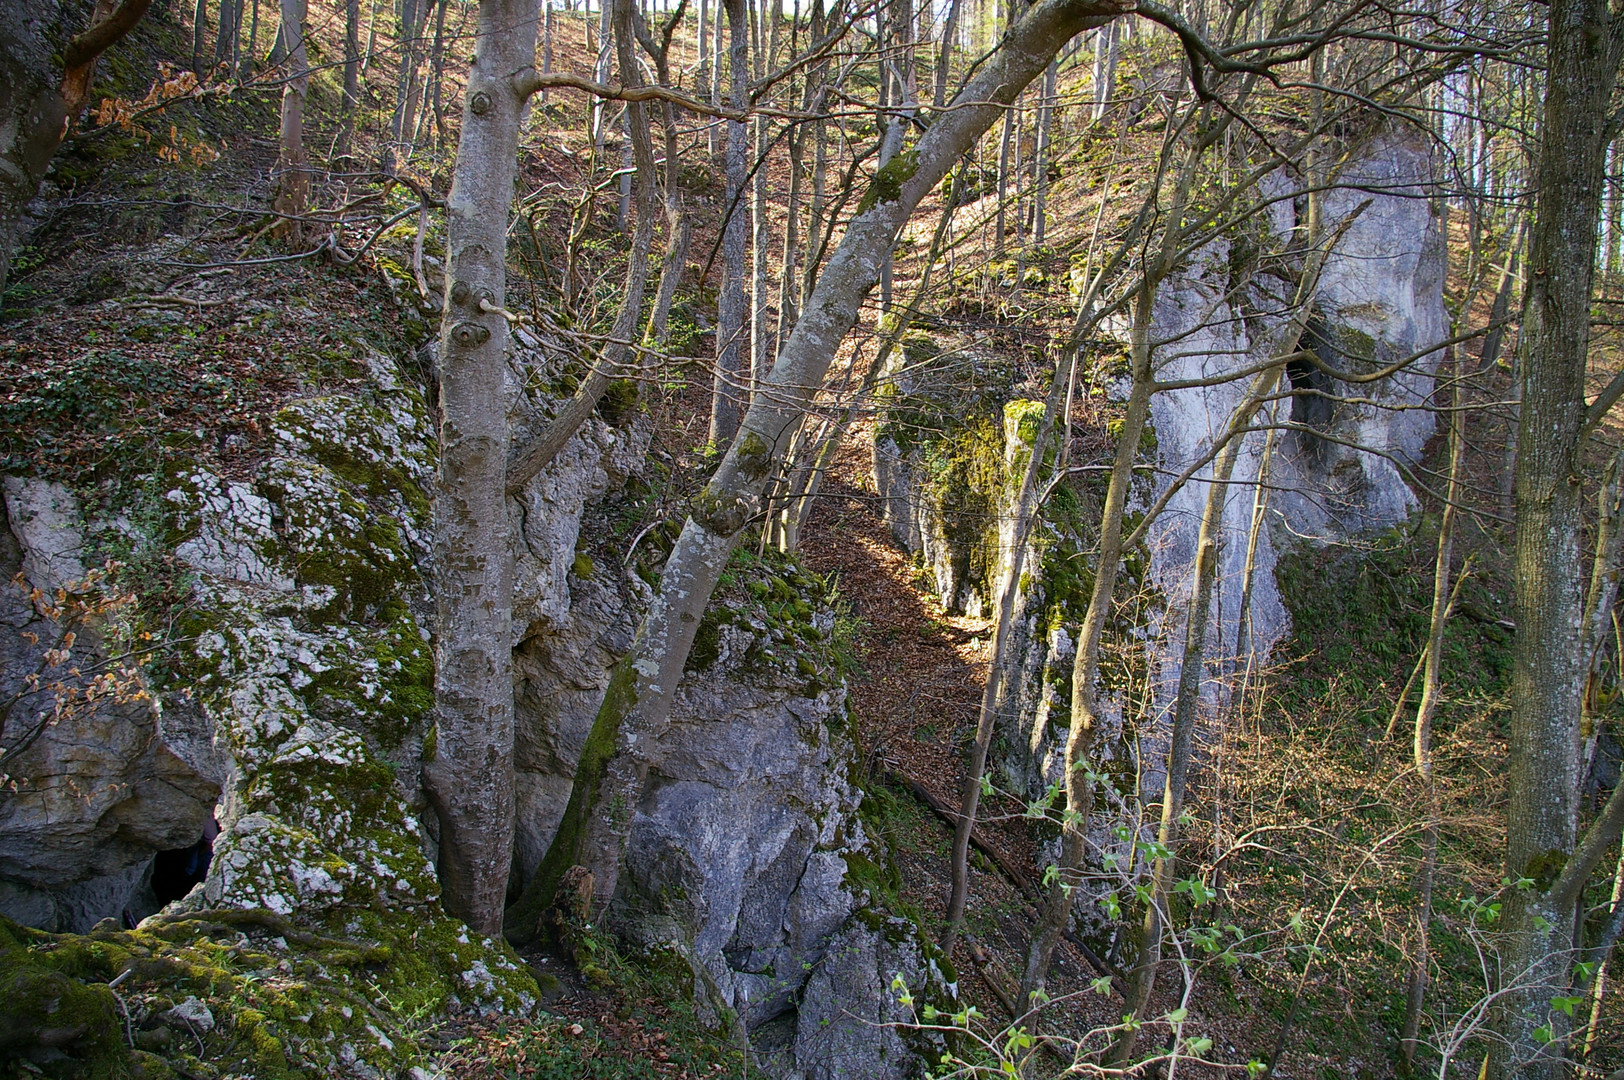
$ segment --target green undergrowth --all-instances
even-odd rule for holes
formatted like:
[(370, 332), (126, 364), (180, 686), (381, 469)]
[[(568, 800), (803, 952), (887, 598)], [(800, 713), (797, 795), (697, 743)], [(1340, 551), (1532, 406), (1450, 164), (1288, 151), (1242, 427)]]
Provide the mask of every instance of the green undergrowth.
[[(1357, 542), (1300, 548), (1279, 558), (1276, 579), (1291, 614), (1293, 634), (1278, 656), (1293, 663), (1291, 679), (1280, 682), (1283, 703), (1322, 697), (1337, 683), (1342, 694), (1368, 695), (1362, 721), (1386, 725), (1393, 700), (1409, 677), (1428, 635), (1438, 522), (1433, 517), (1422, 517)], [(1512, 632), (1500, 622), (1510, 618), (1510, 586), (1494, 563), (1479, 559), (1463, 584), (1445, 632), (1442, 668), (1451, 698), (1504, 695), (1510, 684)], [(1462, 562), (1457, 544), (1456, 574)]]
[[(1290, 635), (1276, 646), (1262, 692), (1226, 749), (1236, 786), (1225, 796), (1249, 816), (1235, 827), (1265, 828), (1276, 838), (1267, 854), (1242, 852), (1228, 865), (1236, 922), (1279, 935), (1277, 952), (1249, 973), (1271, 1011), (1283, 1019), (1305, 966), (1313, 964), (1297, 1020), (1300, 1043), (1328, 1056), (1390, 1053), (1397, 1069), (1397, 1035), (1403, 1016), (1425, 801), (1412, 771), (1411, 749), (1419, 680), (1395, 714), (1399, 694), (1414, 671), (1428, 634), (1438, 521), (1419, 515), (1385, 532), (1339, 544), (1299, 548), (1280, 557), (1276, 579), (1292, 620)], [(1479, 960), (1495, 929), (1501, 899), (1500, 760), (1504, 752), (1513, 635), (1502, 623), (1509, 611), (1510, 583), (1493, 549), (1484, 547), (1462, 587), (1444, 636), (1441, 695), (1433, 735), (1443, 806), (1437, 881), (1430, 934), (1434, 966), (1428, 992), (1428, 1025), (1454, 1017), (1485, 994)], [(1330, 920), (1319, 951), (1310, 948), (1322, 920)], [(1456, 543), (1456, 574), (1471, 544)], [(1329, 876), (1311, 868), (1337, 867)]]

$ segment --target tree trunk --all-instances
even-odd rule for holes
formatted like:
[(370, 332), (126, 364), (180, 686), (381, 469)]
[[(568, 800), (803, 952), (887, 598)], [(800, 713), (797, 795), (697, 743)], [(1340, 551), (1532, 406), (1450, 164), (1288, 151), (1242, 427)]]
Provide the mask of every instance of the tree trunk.
[[(97, 58), (130, 31), (145, 14), (152, 0), (98, 0), (86, 30), (64, 43), (56, 36), (64, 28), (25, 0), (0, 0), (0, 70), (0, 296), (4, 295), (9, 273), (9, 263), (25, 208), (36, 195), (66, 132), (75, 124), (88, 99)], [(59, 49), (62, 68), (60, 76), (54, 62)]]
[(777, 474), (795, 428), (801, 423), (839, 345), (858, 317), (861, 303), (877, 283), (879, 264), (916, 206), (1071, 36), (1116, 15), (1118, 7), (1093, 0), (1040, 0), (1014, 28), (959, 97), (960, 106), (941, 116), (912, 148), (872, 181), (816, 289), (716, 473), (699, 496), (667, 561), (658, 592), (635, 637), (631, 651), (615, 669), (585, 748), (559, 832), (524, 898), (509, 916), (510, 931), (527, 937), (565, 870), (580, 863), (593, 875), (596, 911), (613, 896), (634, 807), (638, 804), (649, 767), (658, 761), (662, 736), (698, 623), (743, 527), (755, 513), (764, 486)]
[(949, 80), (954, 37), (956, 33), (962, 0), (951, 0), (949, 8), (943, 25), (935, 74), (932, 103), (935, 108), (941, 109), (945, 103), (947, 86)]
[(360, 88), (359, 83), (361, 62), (359, 32), (360, 0), (345, 0), (345, 42), (341, 132), (336, 156), (341, 159), (348, 158), (352, 152), (356, 112), (359, 107)]
[[(634, 340), (646, 289), (648, 258), (653, 240), (657, 182), (644, 104), (628, 102), (626, 108), (628, 139), (633, 158), (637, 214), (621, 303), (609, 335), (612, 342), (600, 354), (579, 387), (543, 430), (512, 450), (508, 458), (505, 483), (508, 494), (517, 495), (531, 478), (547, 466), (592, 413), (613, 380), (644, 376), (647, 372), (630, 367), (628, 342)], [(621, 56), (622, 83), (629, 88), (644, 85), (636, 63)], [(611, 0), (629, 5), (634, 0)], [(621, 51), (617, 37), (614, 48)]]
[(513, 194), (519, 118), (526, 96), (514, 78), (534, 63), (538, 10), (534, 0), (481, 0), (452, 188), (447, 203), (447, 283), (441, 335), (439, 463), (435, 515), (434, 575), (437, 612), (434, 753), (424, 766), (424, 784), (441, 824), (439, 869), (445, 907), (480, 933), (498, 933), (511, 864), (514, 823), (512, 620), (513, 573), (506, 482), (509, 431), (504, 393), (508, 323), (498, 309), (505, 307), (507, 228)]
[[(1457, 505), (1463, 494), (1461, 463), (1464, 442), (1458, 384), (1448, 416), (1449, 471), (1444, 504), (1440, 517), (1431, 613), (1421, 695), (1414, 727), (1413, 757), (1426, 815), (1422, 835), (1422, 859), (1417, 881), (1416, 942), (1406, 995), (1406, 1011), (1401, 1030), (1400, 1055), (1407, 1068), (1414, 1066), (1430, 963), (1430, 937), (1441, 818), (1441, 798), (1436, 780), (1432, 745), (1433, 727), (1440, 691), (1444, 633), (1450, 607), (1452, 544)], [(1464, 370), (1457, 345), (1455, 370), (1457, 381)]]
[[(827, 123), (823, 116), (828, 89), (829, 62), (825, 59), (814, 65), (808, 73), (805, 99), (808, 110), (820, 118), (812, 122), (813, 158), (805, 244), (805, 266), (797, 284), (797, 310), (803, 310), (815, 286), (818, 265), (822, 255), (826, 176), (827, 172)], [(816, 41), (824, 35), (826, 26), (823, 0), (814, 0), (809, 27), (809, 39)]]
[(240, 30), (241, 4), (243, 0), (220, 0), (218, 31), (214, 54), (216, 68), (223, 63), (230, 65), (234, 71), (234, 57), (237, 36)]
[(1581, 623), (1581, 651), (1585, 665), (1585, 689), (1582, 702), (1579, 787), (1587, 787), (1599, 745), (1601, 719), (1592, 705), (1596, 698), (1606, 652), (1604, 645), (1618, 595), (1618, 579), (1624, 559), (1624, 448), (1620, 448), (1608, 465), (1598, 497), (1598, 514), (1592, 571)]
[(1034, 165), (1034, 208), (1033, 243), (1040, 248), (1045, 243), (1046, 215), (1046, 202), (1052, 121), (1052, 115), (1056, 100), (1058, 69), (1058, 64), (1051, 64), (1045, 74), (1037, 120), (1037, 144)]
[[(425, 94), (422, 116), (433, 118), (436, 146), (443, 142), (444, 126), (443, 86), (445, 46), (445, 22), (448, 5), (447, 0), (439, 0), (436, 6), (435, 29), (431, 47), (428, 85), (429, 93)], [(525, 113), (529, 103), (527, 99)]]
[(283, 217), (278, 226), (278, 232), (289, 247), (297, 248), (303, 243), (304, 229), (300, 219), (309, 207), (310, 177), (303, 139), (303, 113), (310, 72), (305, 41), (306, 0), (281, 0), (281, 21), (279, 33), (291, 68), (289, 76), (284, 84), (281, 105), (279, 155), (277, 166), (277, 188), (272, 208)]
[(375, 54), (378, 9), (383, 0), (371, 0), (368, 16), (368, 24), (366, 45), (362, 53), (361, 70), (360, 74), (364, 79)]
[(1522, 399), (1515, 469), (1516, 544), (1516, 611), (1507, 815), (1507, 873), (1526, 886), (1509, 890), (1504, 919), (1506, 937), (1501, 956), (1502, 995), (1498, 1003), (1488, 1079), (1558, 1080), (1569, 1019), (1549, 1002), (1567, 989), (1567, 952), (1574, 926), (1572, 879), (1588, 872), (1575, 858), (1577, 756), (1584, 664), (1581, 654), (1580, 461), (1591, 295), (1606, 143), (1605, 121), (1620, 56), (1611, 16), (1605, 0), (1552, 0), (1548, 18), (1548, 73), (1523, 338), (1528, 342), (1521, 378)]
[[(691, 223), (684, 211), (684, 196), (680, 181), (680, 151), (676, 108), (669, 100), (661, 103), (661, 118), (665, 165), (663, 184), (667, 237), (667, 246), (653, 310), (650, 315), (646, 337), (657, 347), (663, 347), (667, 339), (669, 312), (684, 273), (691, 237)], [(657, 43), (646, 37), (644, 47), (655, 61), (657, 81), (665, 85), (672, 85), (669, 64), (669, 38)]]
[[(599, 38), (593, 77), (600, 83), (607, 82), (610, 69), (611, 43), (611, 0), (602, 0), (598, 33)], [(596, 162), (604, 157), (610, 103), (604, 100), (594, 99), (592, 106), (592, 131)]]
[(193, 12), (193, 26), (192, 43), (193, 71), (201, 78), (204, 72), (203, 61), (207, 24), (207, 0), (196, 0)]
[(253, 0), (248, 35), (246, 52), (241, 61), (238, 71), (238, 78), (244, 80), (248, 79), (257, 68), (258, 61), (257, 46), (257, 38), (260, 8), (260, 0)]
[[(767, 156), (770, 138), (770, 128), (766, 117), (758, 114), (753, 125), (754, 133), (753, 167), (751, 171), (750, 240), (751, 275), (749, 292), (750, 300), (749, 337), (750, 347), (749, 378), (752, 387), (764, 378), (771, 362), (768, 352), (768, 258), (770, 221), (767, 194)], [(758, 56), (757, 68), (763, 67)]]
[[(722, 57), (724, 49), (724, 7), (727, 0), (716, 0), (716, 7), (713, 15), (712, 37), (709, 43), (711, 51), (710, 69), (711, 73), (710, 100), (713, 106), (720, 104), (722, 99)], [(717, 154), (716, 135), (718, 122), (713, 118), (706, 125), (708, 154), (713, 161)], [(701, 48), (707, 43), (701, 42)]]
[[(748, 166), (748, 133), (744, 121), (726, 121), (726, 192), (723, 203), (727, 217), (722, 228), (723, 281), (719, 299), (715, 354), (715, 368), (709, 441), (719, 452), (730, 446), (738, 430), (747, 396), (744, 343), (746, 303), (744, 289), (747, 230), (744, 197)], [(748, 53), (747, 0), (723, 0), (730, 33), (729, 71), (731, 87), (730, 104), (739, 109), (748, 104)]]
[(1093, 70), (1094, 94), (1093, 118), (1096, 122), (1103, 119), (1110, 106), (1115, 90), (1115, 75), (1119, 50), (1117, 28), (1113, 23), (1102, 28), (1096, 39), (1096, 53)]
[(1005, 250), (1006, 214), (1013, 134), (1015, 126), (1015, 109), (1011, 108), (1005, 112), (999, 152), (994, 233), (994, 256), (1001, 258)]
[(798, 271), (800, 238), (799, 233), (803, 179), (803, 162), (805, 139), (805, 128), (799, 128), (791, 135), (789, 150), (790, 184), (785, 204), (785, 219), (780, 267), (778, 312), (770, 345), (771, 352), (775, 357), (796, 318), (796, 303), (799, 279)]
[(398, 166), (411, 119), (408, 109), (413, 97), (418, 65), (417, 43), (420, 9), (426, 10), (431, 0), (400, 0), (398, 24), (398, 42), (401, 52), (397, 76), (394, 110), (391, 117), (389, 136), (383, 151), (383, 171), (391, 172)]
[(695, 95), (703, 100), (714, 100), (710, 98), (711, 79), (708, 61), (709, 55), (709, 36), (708, 32), (709, 0), (698, 0), (697, 21), (695, 36)]
[(1050, 958), (1068, 922), (1073, 901), (1071, 895), (1086, 858), (1087, 830), (1095, 793), (1089, 761), (1099, 723), (1097, 685), (1102, 636), (1114, 599), (1114, 589), (1124, 550), (1122, 529), (1134, 468), (1148, 415), (1154, 380), (1151, 369), (1149, 330), (1155, 287), (1148, 279), (1142, 282), (1135, 306), (1131, 353), (1132, 385), (1120, 431), (1104, 504), (1094, 582), (1077, 643), (1073, 666), (1070, 724), (1065, 751), (1064, 793), (1066, 804), (1062, 822), (1060, 863), (1046, 876), (1047, 896), (1033, 933), (1021, 986), (1021, 1002), (1028, 1002), (1045, 986)]

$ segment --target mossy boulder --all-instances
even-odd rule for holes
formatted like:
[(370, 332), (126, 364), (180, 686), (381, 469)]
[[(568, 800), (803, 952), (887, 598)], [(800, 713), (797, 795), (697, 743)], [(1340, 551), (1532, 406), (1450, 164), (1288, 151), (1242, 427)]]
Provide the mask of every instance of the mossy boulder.
[[(471, 933), (442, 910), (418, 769), (432, 729), (433, 651), (425, 625), (431, 609), (426, 579), (434, 437), (421, 396), (384, 357), (366, 352), (349, 365), (359, 374), (347, 391), (287, 401), (270, 420), (274, 452), (249, 480), (227, 478), (177, 454), (164, 473), (156, 531), (182, 571), (174, 585), (189, 592), (156, 694), (207, 719), (226, 764), (225, 792), (216, 813), (222, 828), (205, 881), (137, 931), (100, 930), (85, 938), (15, 934), (5, 963), (20, 979), (72, 984), (59, 1000), (86, 1009), (117, 1002), (106, 985), (114, 980), (135, 1027), (126, 1038), (120, 1014), (111, 1045), (92, 1023), (74, 1038), (85, 1062), (107, 1061), (108, 1075), (160, 1074), (159, 1057), (196, 1076), (394, 1076), (426, 1053), (419, 1042), (426, 1023), (462, 1010), (526, 1014), (538, 998), (534, 982), (506, 945)], [(213, 1017), (207, 1031), (162, 1018), (190, 997)], [(49, 1018), (16, 1019), (36, 1031)], [(134, 1057), (131, 1042), (156, 1059)]]

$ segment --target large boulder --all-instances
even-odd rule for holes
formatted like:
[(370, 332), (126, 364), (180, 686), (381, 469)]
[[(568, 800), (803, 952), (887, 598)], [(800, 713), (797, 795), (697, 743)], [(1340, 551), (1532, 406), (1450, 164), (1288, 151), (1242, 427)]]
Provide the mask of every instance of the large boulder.
[[(1442, 296), (1446, 269), (1441, 230), (1428, 195), (1433, 173), (1429, 140), (1404, 125), (1381, 125), (1348, 150), (1324, 195), (1321, 211), (1327, 233), (1338, 236), (1318, 278), (1307, 331), (1300, 343), (1332, 368), (1366, 374), (1414, 357), (1410, 366), (1384, 379), (1355, 384), (1338, 381), (1307, 360), (1287, 364), (1285, 385), (1294, 395), (1267, 408), (1257, 421), (1294, 425), (1273, 436), (1254, 566), (1250, 575), (1250, 642), (1237, 637), (1251, 526), (1268, 437), (1261, 430), (1245, 435), (1225, 501), (1219, 574), (1209, 658), (1232, 658), (1244, 647), (1264, 654), (1288, 625), (1273, 573), (1279, 553), (1301, 544), (1330, 542), (1403, 521), (1418, 506), (1404, 470), (1417, 464), (1435, 425), (1427, 404), (1450, 324)], [(1153, 334), (1176, 343), (1158, 352), (1157, 376), (1166, 381), (1212, 378), (1254, 365), (1278, 353), (1294, 283), (1258, 273), (1243, 298), (1230, 289), (1231, 242), (1216, 242), (1193, 257), (1187, 271), (1164, 284), (1158, 296)], [(1150, 536), (1151, 577), (1165, 598), (1157, 698), (1168, 702), (1178, 679), (1185, 600), (1211, 469), (1208, 465), (1172, 497)], [(1205, 454), (1247, 391), (1246, 379), (1164, 392), (1153, 397), (1151, 417), (1162, 476), (1179, 475)], [(1290, 177), (1273, 177), (1279, 200), (1245, 243), (1286, 252), (1303, 243)]]
[[(749, 1039), (759, 1064), (776, 1076), (821, 1080), (915, 1076), (923, 1060), (891, 1024), (908, 1018), (891, 985), (897, 975), (914, 988), (945, 987), (931, 947), (912, 921), (895, 916), (895, 889), (884, 872), (889, 856), (861, 823), (862, 792), (848, 778), (854, 748), (847, 725), (842, 667), (823, 581), (787, 560), (737, 554), (701, 625), (641, 804), (634, 809), (625, 869), (606, 918), (621, 938), (648, 952), (671, 954), (690, 969), (700, 1015)], [(527, 880), (545, 855), (570, 794), (571, 780), (615, 664), (628, 649), (671, 535), (639, 524), (657, 496), (636, 474), (647, 435), (636, 420), (621, 429), (595, 418), (515, 500), (519, 573), (515, 607), (518, 803), (515, 869)], [(544, 375), (554, 362), (539, 345), (526, 362)]]
[(120, 602), (103, 577), (84, 566), (83, 510), (74, 494), (59, 483), (12, 476), (3, 478), (3, 538), (0, 549), (0, 662), (0, 701), (8, 702), (0, 746), (0, 913), (38, 929), (84, 931), (102, 918), (148, 914), (157, 907), (145, 883), (155, 851), (190, 847), (202, 836), (223, 780), (222, 765), (212, 748), (210, 727), (194, 710), (152, 694), (120, 619)]
[[(344, 389), (289, 399), (269, 418), (270, 454), (246, 474), (227, 475), (175, 452), (142, 503), (94, 516), (72, 507), (67, 489), (19, 480), (6, 488), (17, 562), (39, 576), (77, 574), (66, 553), (141, 541), (171, 554), (188, 595), (165, 657), (166, 671), (141, 700), (48, 728), (27, 759), (22, 791), (53, 791), (59, 761), (79, 770), (68, 779), (95, 798), (55, 810), (47, 832), (16, 827), (27, 801), (11, 800), (0, 876), (54, 888), (55, 927), (36, 893), (0, 892), (8, 913), (35, 926), (80, 929), (129, 909), (110, 873), (134, 890), (157, 851), (191, 846), (213, 811), (220, 828), (206, 874), (196, 888), (130, 933), (97, 926), (98, 966), (153, 957), (126, 986), (134, 1011), (174, 996), (171, 981), (211, 989), (208, 1003), (232, 1035), (209, 1049), (248, 1073), (378, 1077), (422, 1061), (422, 1020), (468, 1009), (524, 1014), (537, 998), (534, 981), (504, 943), (475, 935), (440, 909), (432, 816), (421, 788), (421, 765), (434, 752), (428, 563), (435, 443), (424, 396), (386, 356), (363, 349), (349, 359)], [(235, 953), (211, 945), (210, 932), (239, 938)], [(300, 972), (299, 980), (265, 979), (264, 971)], [(66, 897), (86, 898), (65, 921)]]

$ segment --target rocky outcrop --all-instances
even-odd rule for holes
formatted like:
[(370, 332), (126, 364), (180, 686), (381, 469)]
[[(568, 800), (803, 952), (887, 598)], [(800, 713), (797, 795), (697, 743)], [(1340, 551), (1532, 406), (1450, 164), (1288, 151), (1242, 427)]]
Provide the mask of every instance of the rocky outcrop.
[[(1330, 367), (1363, 374), (1418, 356), (1406, 370), (1372, 383), (1347, 384), (1300, 360), (1287, 366), (1287, 386), (1295, 395), (1272, 406), (1274, 421), (1295, 426), (1276, 435), (1270, 453), (1264, 522), (1251, 581), (1252, 648), (1264, 653), (1287, 627), (1273, 572), (1278, 553), (1305, 543), (1325, 542), (1392, 525), (1408, 516), (1418, 504), (1402, 470), (1417, 463), (1435, 425), (1426, 404), (1442, 352), (1425, 351), (1448, 337), (1442, 237), (1427, 196), (1432, 174), (1429, 144), (1421, 134), (1397, 126), (1382, 128), (1347, 154), (1322, 202), (1328, 230), (1348, 223), (1320, 274), (1309, 331), (1302, 343)], [(1258, 363), (1277, 345), (1289, 283), (1259, 275), (1241, 303), (1228, 299), (1230, 244), (1217, 242), (1199, 255), (1188, 272), (1161, 287), (1154, 321), (1158, 336), (1178, 339), (1178, 348), (1164, 350), (1157, 376), (1168, 381), (1211, 377)], [(1262, 431), (1246, 436), (1226, 502), (1212, 656), (1234, 657), (1248, 540), (1266, 439)], [(1244, 385), (1226, 384), (1158, 393), (1151, 407), (1161, 469), (1176, 475), (1203, 454), (1245, 393)], [(1172, 498), (1150, 540), (1152, 578), (1169, 600), (1167, 610), (1177, 622), (1208, 488), (1203, 470)], [(1292, 200), (1282, 198), (1254, 243), (1284, 248), (1295, 238), (1298, 221)], [(1176, 626), (1167, 624), (1161, 698), (1167, 699), (1178, 676)]]
[[(87, 515), (60, 486), (12, 479), (5, 489), (16, 562), (43, 584), (77, 574), (73, 550), (173, 552), (166, 578), (189, 593), (168, 638), (162, 673), (135, 673), (140, 695), (58, 719), (17, 763), (22, 795), (64, 788), (60, 807), (9, 799), (0, 875), (34, 891), (0, 893), (5, 913), (29, 925), (84, 930), (101, 918), (145, 914), (137, 893), (156, 852), (194, 844), (213, 811), (221, 827), (205, 877), (189, 894), (131, 935), (100, 926), (108, 956), (160, 954), (167, 958), (148, 979), (189, 978), (208, 988), (238, 1035), (260, 1025), (264, 1037), (230, 1042), (245, 1071), (296, 1068), (312, 1075), (378, 1077), (415, 1061), (422, 1018), (468, 1008), (523, 1013), (535, 1001), (535, 983), (502, 943), (474, 936), (439, 909), (433, 826), (418, 779), (422, 762), (434, 752), (427, 570), (433, 434), (422, 395), (383, 355), (364, 350), (352, 357), (345, 390), (288, 400), (270, 419), (271, 453), (246, 477), (228, 477), (177, 454), (154, 483), (101, 493), (113, 510)], [(242, 938), (239, 954), (271, 970), (306, 971), (300, 984), (265, 981), (191, 942), (213, 925), (270, 934), (263, 944)], [(367, 974), (368, 1010), (348, 1003), (346, 964), (388, 960)], [(29, 658), (6, 655), (11, 680)], [(29, 613), (13, 604), (6, 613), (14, 624)], [(123, 570), (114, 587), (134, 585)]]
[[(291, 399), (269, 419), (270, 453), (248, 473), (225, 474), (176, 453), (157, 482), (99, 494), (94, 512), (56, 483), (8, 479), (5, 558), (42, 590), (8, 595), (5, 677), (14, 688), (61, 633), (40, 605), (86, 576), (87, 551), (168, 552), (167, 580), (183, 582), (187, 598), (160, 676), (135, 675), (139, 695), (49, 723), (16, 767), (25, 794), (0, 804), (0, 911), (37, 928), (80, 930), (157, 907), (146, 886), (156, 852), (191, 846), (213, 814), (221, 827), (203, 882), (133, 934), (98, 925), (107, 957), (160, 951), (183, 969), (205, 961), (187, 939), (173, 955), (164, 927), (270, 934), (240, 946), (242, 962), (275, 967), (292, 934), (353, 957), (391, 956), (368, 992), (409, 1004), (413, 1018), (462, 1008), (526, 1010), (535, 988), (501, 943), (476, 938), (440, 912), (434, 867), (436, 826), (418, 776), (434, 750), (428, 575), (433, 436), (422, 395), (383, 355), (361, 352), (342, 391)], [(609, 920), (626, 941), (684, 958), (703, 1013), (752, 1041), (758, 1059), (784, 1077), (911, 1076), (921, 1060), (891, 1022), (908, 1019), (893, 982), (939, 997), (948, 985), (933, 948), (898, 908), (887, 854), (862, 825), (862, 793), (850, 780), (842, 662), (822, 581), (792, 564), (740, 554), (706, 618), (644, 803), (635, 809), (631, 853)], [(517, 584), (514, 630), (519, 715), (517, 879), (533, 872), (554, 832), (611, 667), (625, 652), (670, 535), (642, 526), (652, 489), (638, 479), (648, 445), (648, 419), (637, 410), (591, 419), (512, 503)], [(412, 1061), (414, 1036), (394, 1011), (321, 1013), (348, 991), (337, 975), (306, 1005), (223, 966), (205, 978), (236, 997), (210, 1001), (232, 1031), (257, 1022), (292, 1065), (320, 1075), (372, 1076)], [(510, 361), (511, 420), (520, 433), (543, 421), (568, 386), (568, 351), (525, 329)], [(157, 1024), (175, 1004), (161, 995), (131, 1006)], [(78, 654), (102, 658), (112, 646), (82, 631)]]
[(150, 692), (143, 670), (128, 656), (132, 645), (119, 622), (118, 602), (104, 578), (86, 568), (81, 505), (70, 490), (54, 482), (5, 477), (3, 487), (5, 536), (0, 551), (0, 576), (19, 582), (0, 586), (0, 700), (4, 707), (0, 762), (0, 912), (32, 927), (83, 932), (104, 917), (150, 914), (157, 906), (146, 883), (155, 850), (185, 848), (200, 839), (221, 787), (222, 768), (211, 746), (212, 731), (191, 708), (171, 707)]
[[(808, 1079), (914, 1076), (921, 1059), (890, 1023), (907, 1019), (891, 985), (897, 975), (917, 991), (945, 992), (940, 966), (916, 925), (893, 914), (895, 888), (885, 886), (887, 854), (861, 824), (861, 792), (848, 778), (853, 746), (846, 726), (844, 680), (824, 583), (786, 560), (763, 560), (744, 552), (738, 554), (701, 625), (642, 804), (634, 809), (627, 863), (607, 918), (620, 937), (646, 950), (675, 954), (692, 971), (697, 1005), (717, 1026), (749, 1039), (758, 1063), (778, 1076)], [(671, 535), (640, 524), (654, 492), (621, 490), (642, 455), (647, 435), (637, 422), (619, 429), (595, 418), (515, 501), (519, 589), (515, 602), (519, 783), (516, 870), (528, 878), (545, 854), (569, 797), (570, 783), (614, 665), (626, 651)], [(544, 373), (551, 362), (544, 353), (519, 360)]]
[[(1219, 575), (1207, 657), (1215, 672), (1233, 667), (1238, 652), (1264, 655), (1288, 627), (1274, 572), (1280, 552), (1395, 524), (1417, 507), (1404, 471), (1417, 462), (1434, 425), (1425, 408), (1448, 328), (1442, 293), (1445, 265), (1441, 235), (1428, 198), (1433, 169), (1427, 139), (1401, 126), (1381, 126), (1347, 151), (1321, 207), (1328, 233), (1345, 225), (1318, 281), (1308, 333), (1302, 343), (1332, 369), (1366, 374), (1412, 358), (1405, 371), (1371, 382), (1341, 382), (1306, 360), (1288, 365), (1286, 394), (1256, 424), (1280, 427), (1271, 441), (1261, 429), (1245, 436), (1225, 502)], [(1301, 262), (1303, 202), (1292, 177), (1280, 172), (1265, 181), (1274, 204), (1233, 235), (1213, 240), (1161, 285), (1155, 301), (1153, 366), (1160, 381), (1213, 383), (1155, 393), (1143, 458), (1156, 466), (1155, 480), (1135, 483), (1136, 508), (1147, 508), (1172, 480), (1203, 458), (1247, 392), (1246, 379), (1223, 379), (1279, 353)], [(874, 474), (884, 512), (899, 543), (919, 557), (948, 610), (976, 611), (1002, 555), (996, 527), (964, 528), (952, 512), (970, 503), (987, 523), (1009, 506), (1019, 442), (1018, 425), (995, 426), (995, 405), (1040, 396), (1010, 368), (979, 360), (977, 383), (1003, 387), (967, 401), (939, 388), (951, 382), (932, 367), (974, 353), (972, 345), (947, 340), (912, 349), (883, 396), (874, 435)], [(1153, 802), (1160, 787), (1166, 716), (1179, 676), (1189, 577), (1211, 473), (1208, 465), (1176, 492), (1119, 578), (1119, 622), (1108, 629), (1104, 714), (1093, 763), (1103, 778), (1095, 826), (1100, 850), (1120, 844), (1109, 828), (1135, 796)], [(1060, 779), (1068, 715), (1072, 637), (1091, 583), (1089, 560), (1100, 489), (1085, 478), (1056, 492), (1029, 548), (1006, 659), (994, 760), (1009, 788), (1036, 799)], [(1267, 441), (1269, 462), (1250, 595), (1250, 637), (1238, 639), (1250, 533)], [(1269, 265), (1286, 269), (1236, 278), (1236, 267)], [(987, 447), (965, 436), (975, 430), (999, 432)]]
[(917, 557), (946, 611), (978, 616), (989, 609), (999, 547), (998, 520), (1009, 494), (1003, 409), (1005, 401), (1022, 396), (1021, 373), (973, 341), (940, 342), (920, 330), (905, 335), (878, 393), (881, 407), (871, 443), (873, 476), (879, 496), (878, 508), (897, 543)]

